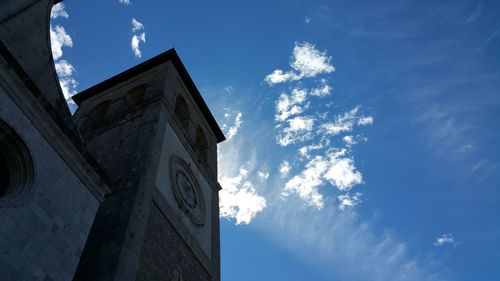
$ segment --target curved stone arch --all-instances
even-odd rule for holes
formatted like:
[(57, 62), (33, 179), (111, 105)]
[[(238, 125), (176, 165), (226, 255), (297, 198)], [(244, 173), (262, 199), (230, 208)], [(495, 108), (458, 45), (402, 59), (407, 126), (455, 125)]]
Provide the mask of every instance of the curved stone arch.
[(176, 99), (174, 111), (176, 119), (180, 124), (183, 129), (188, 133), (189, 131), (189, 124), (191, 119), (190, 112), (189, 108), (186, 101), (185, 100), (182, 96), (178, 95)]
[[(36, 98), (44, 100), (44, 106), (55, 112), (64, 123), (67, 128), (74, 130), (74, 126), (71, 119), (71, 115), (63, 94), (56, 71), (54, 59), (52, 53), (50, 34), (50, 17), (53, 4), (62, 1), (46, 0), (18, 0), (14, 1), (0, 1), (0, 21), (2, 25), (2, 30), (0, 31), (1, 55), (8, 60), (9, 64), (13, 64), (13, 69), (22, 81), (28, 84)], [(18, 35), (23, 33), (23, 37)]]
[(126, 98), (129, 105), (134, 107), (142, 104), (147, 90), (147, 85), (145, 84), (141, 84), (139, 85), (134, 87), (127, 91)]
[(203, 130), (199, 125), (196, 130), (195, 141), (195, 150), (196, 152), (203, 161), (207, 162), (208, 160), (208, 143), (205, 132)]
[(0, 167), (2, 175), (8, 177), (1, 179), (0, 184), (0, 207), (16, 207), (28, 201), (34, 194), (35, 187), (34, 182), (34, 162), (28, 147), (24, 141), (14, 128), (0, 118)]

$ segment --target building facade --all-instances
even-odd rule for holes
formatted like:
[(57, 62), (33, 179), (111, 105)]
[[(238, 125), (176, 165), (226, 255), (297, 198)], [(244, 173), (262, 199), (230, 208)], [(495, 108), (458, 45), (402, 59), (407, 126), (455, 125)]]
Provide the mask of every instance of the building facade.
[(72, 117), (60, 89), (51, 53), (49, 27), (53, 0), (0, 0), (0, 261), (0, 280), (173, 280), (177, 281), (220, 280), (220, 261), (217, 162), (217, 143), (224, 141), (224, 136), (175, 51), (170, 50), (86, 90), (73, 97), (79, 108)]

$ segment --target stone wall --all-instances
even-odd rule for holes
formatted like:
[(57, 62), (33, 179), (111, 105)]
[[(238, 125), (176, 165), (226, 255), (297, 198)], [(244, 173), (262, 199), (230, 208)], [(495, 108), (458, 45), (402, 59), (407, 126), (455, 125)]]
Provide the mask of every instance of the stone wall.
[(210, 276), (204, 269), (202, 265), (194, 255), (187, 244), (181, 239), (179, 235), (157, 206), (153, 206), (150, 213), (147, 226), (142, 250), (140, 258), (140, 266), (137, 275), (136, 281), (168, 280), (177, 281), (188, 281), (211, 280)]
[[(27, 107), (23, 106), (23, 97), (27, 97), (22, 92), (12, 93), (13, 81), (0, 80), (0, 118), (16, 131), (27, 147), (32, 159), (34, 169), (33, 186), (32, 190), (24, 194), (13, 203), (7, 195), (0, 199), (0, 280), (52, 280), (57, 281), (71, 280), (75, 271), (100, 202), (90, 190), (88, 175), (79, 172), (92, 168), (84, 163), (80, 154), (71, 154), (76, 151), (57, 130), (50, 118), (43, 114), (33, 115), (36, 108), (29, 107), (37, 104), (29, 102)], [(5, 78), (5, 72), (0, 71), (1, 77)], [(15, 103), (11, 97), (17, 95)]]

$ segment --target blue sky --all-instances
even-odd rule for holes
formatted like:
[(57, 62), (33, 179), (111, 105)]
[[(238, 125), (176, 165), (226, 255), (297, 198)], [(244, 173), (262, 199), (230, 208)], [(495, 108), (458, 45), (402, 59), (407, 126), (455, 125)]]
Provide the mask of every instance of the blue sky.
[(53, 51), (63, 87), (70, 96), (174, 46), (228, 138), (219, 148), (219, 180), (224, 189), (221, 194), (222, 280), (492, 280), (500, 278), (500, 38), (500, 1), (141, 1), (135, 0), (77, 1), (67, 0), (54, 16), (52, 23)]

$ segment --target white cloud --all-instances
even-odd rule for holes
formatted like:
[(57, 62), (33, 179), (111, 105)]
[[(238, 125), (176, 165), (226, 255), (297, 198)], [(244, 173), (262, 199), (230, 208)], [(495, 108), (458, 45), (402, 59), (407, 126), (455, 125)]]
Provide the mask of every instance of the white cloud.
[(326, 85), (326, 81), (323, 80), (323, 86), (319, 88), (315, 88), (311, 90), (310, 94), (314, 96), (316, 96), (323, 97), (328, 95), (331, 94), (332, 88), (327, 83)]
[(119, 0), (119, 3), (126, 5), (131, 5), (132, 4), (130, 0)]
[(440, 237), (438, 237), (434, 243), (434, 245), (438, 247), (450, 244), (452, 245), (456, 245), (457, 244), (455, 240), (455, 239), (452, 234), (445, 234)]
[(146, 42), (146, 35), (144, 32), (139, 35), (133, 35), (131, 41), (131, 46), (132, 50), (134, 53), (135, 57), (139, 58), (143, 56), (142, 55), (139, 45), (141, 41), (144, 43)]
[(78, 85), (77, 81), (74, 78), (70, 77), (62, 77), (64, 78), (59, 78), (59, 81), (64, 97), (68, 103), (73, 103), (73, 101), (69, 98), (72, 96), (76, 94), (77, 94), (77, 92), (76, 88)]
[(267, 181), (270, 175), (268, 172), (262, 171), (257, 171), (257, 177), (259, 181), (263, 183)]
[(312, 19), (310, 18), (312, 17), (306, 17), (305, 16), (304, 21), (306, 24), (310, 24)]
[(290, 65), (294, 69), (291, 71), (285, 72), (279, 69), (275, 70), (270, 74), (266, 76), (265, 80), (269, 85), (291, 81), (296, 81), (305, 78), (311, 78), (323, 73), (330, 73), (336, 70), (331, 63), (331, 57), (327, 56), (325, 52), (321, 52), (315, 48), (313, 44), (306, 42), (301, 43), (295, 43)]
[(363, 117), (359, 118), (358, 123), (358, 125), (364, 126), (368, 125), (372, 125), (373, 123), (373, 117), (369, 116), (367, 117)]
[(237, 224), (249, 224), (256, 214), (260, 212), (266, 208), (266, 200), (257, 194), (256, 190), (251, 182), (247, 180), (248, 172), (245, 168), (240, 168), (238, 176), (233, 177), (223, 176), (219, 181), (223, 189), (219, 192), (220, 200), (219, 204), (220, 210), (220, 216), (223, 218), (235, 219)]
[[(72, 38), (67, 33), (63, 26), (57, 25), (54, 28), (51, 23), (50, 28), (50, 36), (52, 53), (55, 65), (55, 69), (59, 79), (59, 83), (65, 99), (69, 104), (74, 102), (69, 98), (78, 92), (76, 88), (78, 84), (76, 80), (71, 77), (75, 70), (74, 66), (66, 60), (61, 58), (63, 55), (63, 47), (72, 47), (73, 43)], [(69, 18), (69, 15), (66, 11), (63, 2), (52, 6), (51, 19), (55, 19), (60, 17), (65, 18)]]
[(361, 202), (361, 198), (362, 194), (358, 192), (356, 192), (356, 193), (352, 195), (346, 194), (341, 195), (337, 197), (338, 201), (340, 202), (339, 207), (340, 210), (343, 211), (348, 207), (353, 207), (357, 205), (357, 204)]
[(281, 70), (278, 69), (273, 71), (274, 72), (266, 76), (265, 81), (269, 84), (276, 84), (285, 82), (298, 80), (302, 78), (299, 75), (292, 72), (286, 72), (286, 73)]
[(350, 135), (348, 135), (343, 137), (343, 141), (345, 142), (348, 147), (350, 147), (358, 142), (354, 139), (354, 137)]
[(327, 164), (320, 155), (307, 164), (305, 170), (302, 171), (300, 175), (295, 176), (287, 182), (283, 191), (282, 194), (285, 197), (289, 196), (292, 193), (297, 193), (301, 199), (305, 201), (307, 205), (315, 206), (319, 209), (322, 209), (324, 205), (323, 201), (323, 197), (318, 191), (319, 186), (321, 186), (324, 182), (321, 176), (327, 168)]
[(62, 48), (65, 47), (72, 47), (73, 43), (72, 38), (68, 35), (63, 27), (59, 25), (57, 25), (53, 28), (51, 25), (50, 29), (51, 47), (54, 60), (58, 60), (63, 54)]
[(71, 76), (75, 70), (73, 66), (66, 60), (61, 59), (55, 62), (55, 68), (59, 78), (60, 85), (64, 95), (65, 99), (69, 102), (71, 102), (70, 97), (77, 93), (76, 88), (78, 84), (76, 80), (73, 78)]
[(303, 89), (293, 88), (291, 95), (289, 95), (282, 93), (276, 103), (276, 110), (277, 112), (275, 116), (275, 120), (282, 122), (289, 118), (290, 116), (302, 113), (309, 105), (300, 106), (306, 101), (307, 91)]
[(286, 178), (289, 174), (291, 167), (288, 161), (284, 161), (280, 164), (279, 171), (282, 178)]
[(331, 57), (326, 56), (326, 52), (321, 52), (314, 48), (316, 47), (309, 42), (305, 42), (301, 44), (296, 44), (293, 51), (293, 61), (291, 65), (293, 69), (299, 72), (299, 75), (303, 77), (313, 77), (319, 74), (324, 73), (331, 73), (336, 69), (330, 63)]
[(130, 45), (135, 56), (135, 57), (139, 58), (143, 56), (142, 55), (140, 48), (140, 43), (146, 43), (146, 34), (145, 32), (141, 32), (139, 33), (138, 31), (144, 30), (145, 28), (143, 24), (134, 18), (133, 17), (131, 22), (132, 28), (132, 32), (137, 32), (136, 34), (133, 34)]
[(131, 21), (132, 27), (132, 32), (134, 32), (139, 31), (144, 29), (144, 25), (140, 22), (138, 21), (134, 18), (132, 18), (132, 23)]
[(74, 70), (75, 70), (73, 66), (66, 60), (59, 60), (59, 61), (55, 63), (55, 68), (57, 73), (59, 77), (64, 77), (71, 76)]
[(317, 207), (319, 209), (323, 209), (323, 197), (318, 191), (321, 186), (328, 182), (339, 190), (343, 191), (347, 191), (354, 185), (362, 183), (362, 175), (356, 168), (352, 159), (346, 156), (346, 150), (335, 151), (331, 150), (326, 153), (326, 156), (316, 156), (306, 164), (305, 168), (300, 174), (296, 175), (286, 183), (282, 193), (285, 198), (292, 193), (296, 193), (308, 205)]
[(319, 144), (315, 144), (304, 146), (302, 147), (298, 150), (301, 157), (306, 158), (310, 158), (310, 156), (309, 152), (312, 151), (321, 149), (325, 146), (321, 143), (317, 143)]
[(243, 122), (242, 117), (242, 113), (240, 112), (238, 112), (235, 117), (233, 126), (229, 127), (227, 134), (227, 140), (229, 140), (233, 138), (238, 132)]
[(324, 132), (329, 135), (337, 135), (344, 132), (351, 132), (356, 124), (357, 125), (364, 126), (373, 124), (373, 117), (369, 116), (368, 117), (362, 116), (358, 116), (359, 108), (360, 107), (356, 107), (350, 111), (336, 117), (334, 122), (329, 122), (325, 123), (321, 126)]
[(312, 132), (314, 123), (314, 118), (307, 116), (298, 116), (287, 120), (288, 126), (282, 129), (281, 130), (277, 137), (277, 143), (282, 146), (285, 146), (296, 143), (311, 139), (313, 136)]
[(64, 3), (61, 2), (57, 4), (52, 6), (51, 15), (51, 19), (54, 19), (59, 17), (68, 18), (69, 18), (69, 14), (65, 11), (65, 7)]

